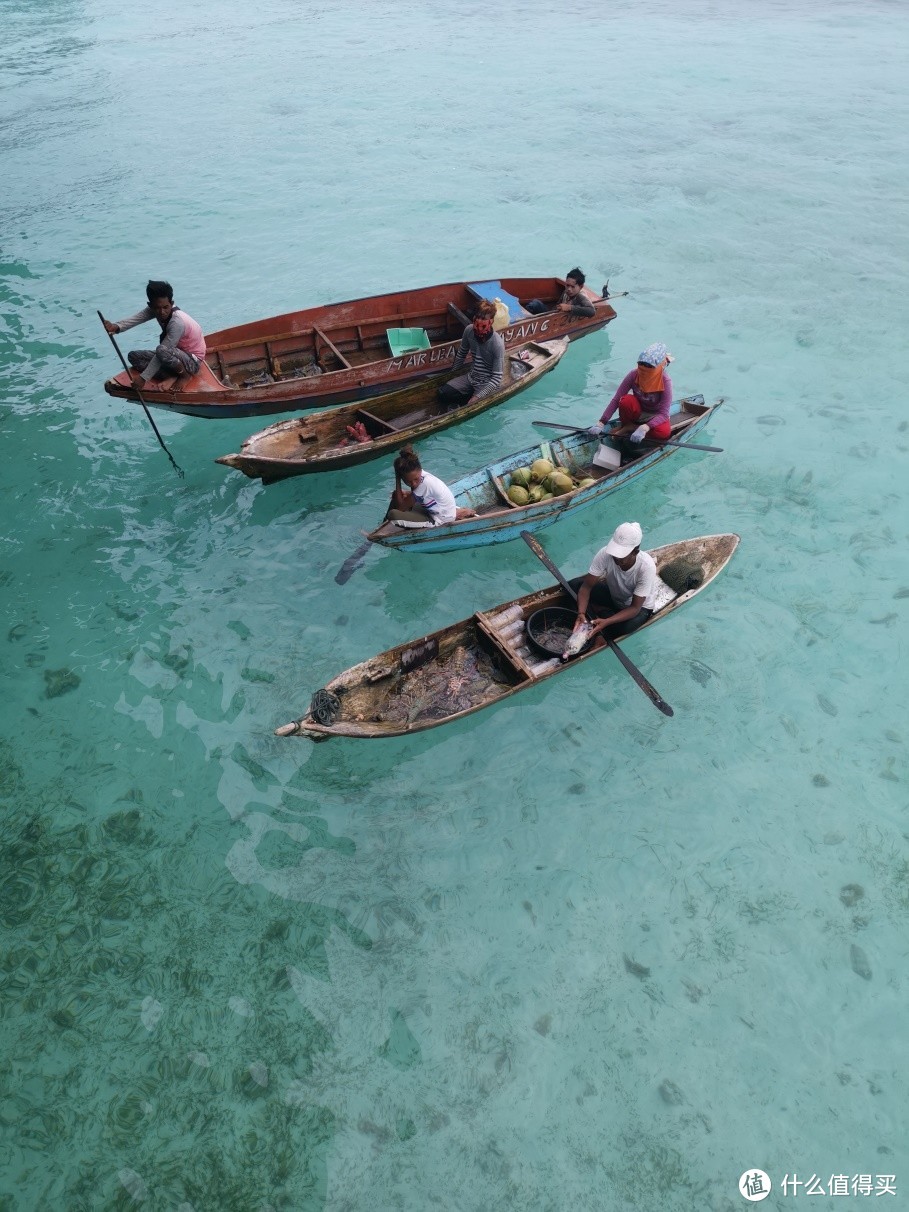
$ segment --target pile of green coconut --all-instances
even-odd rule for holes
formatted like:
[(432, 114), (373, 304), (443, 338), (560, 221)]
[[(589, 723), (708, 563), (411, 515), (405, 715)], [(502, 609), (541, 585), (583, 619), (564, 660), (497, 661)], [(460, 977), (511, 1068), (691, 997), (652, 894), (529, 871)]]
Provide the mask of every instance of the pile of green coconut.
[(508, 484), (507, 495), (514, 504), (520, 506), (545, 501), (570, 492), (577, 488), (586, 488), (596, 482), (594, 477), (574, 478), (563, 468), (556, 468), (550, 460), (541, 457), (533, 462), (530, 466), (516, 469), (511, 475)]

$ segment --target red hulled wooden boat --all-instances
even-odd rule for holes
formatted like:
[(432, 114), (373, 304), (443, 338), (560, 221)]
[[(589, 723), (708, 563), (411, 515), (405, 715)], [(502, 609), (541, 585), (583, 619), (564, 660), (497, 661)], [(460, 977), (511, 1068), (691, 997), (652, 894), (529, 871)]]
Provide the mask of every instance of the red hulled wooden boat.
[[(579, 317), (553, 310), (532, 316), (522, 305), (534, 297), (553, 308), (564, 288), (564, 280), (554, 277), (451, 283), (300, 310), (206, 335), (207, 358), (198, 375), (165, 380), (142, 389), (145, 403), (176, 412), (207, 418), (257, 416), (338, 404), (379, 396), (449, 370), (464, 330), (480, 298), (498, 298), (508, 307), (510, 324), (502, 332), (508, 349), (532, 340), (577, 339), (602, 328), (617, 315), (610, 303), (585, 286), (583, 294), (596, 307), (593, 317)], [(105, 390), (112, 396), (138, 401), (136, 390), (125, 371), (106, 381)]]

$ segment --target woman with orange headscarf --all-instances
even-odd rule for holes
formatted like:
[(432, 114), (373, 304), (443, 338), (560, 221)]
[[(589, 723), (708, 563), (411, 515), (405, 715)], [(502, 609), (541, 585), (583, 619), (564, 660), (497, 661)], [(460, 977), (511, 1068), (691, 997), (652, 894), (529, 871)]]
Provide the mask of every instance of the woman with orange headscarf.
[(591, 435), (599, 436), (617, 408), (622, 425), (638, 424), (628, 440), (637, 445), (645, 438), (660, 440), (668, 439), (671, 434), (670, 410), (672, 401), (672, 382), (666, 370), (673, 358), (663, 343), (654, 343), (641, 352), (635, 368), (622, 381), (598, 423), (590, 428)]

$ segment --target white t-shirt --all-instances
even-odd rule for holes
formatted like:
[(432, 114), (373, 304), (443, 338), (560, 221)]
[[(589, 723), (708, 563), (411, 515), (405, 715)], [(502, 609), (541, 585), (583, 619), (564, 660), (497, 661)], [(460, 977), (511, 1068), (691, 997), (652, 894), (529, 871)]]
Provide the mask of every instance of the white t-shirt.
[(634, 596), (643, 597), (643, 608), (654, 610), (657, 575), (655, 562), (652, 556), (643, 550), (639, 552), (633, 565), (627, 571), (620, 569), (613, 556), (608, 555), (605, 547), (597, 552), (589, 569), (589, 574), (605, 581), (606, 585), (615, 604), (620, 609), (630, 606)]
[(446, 484), (438, 478), (424, 471), (420, 482), (417, 487), (411, 490), (415, 501), (428, 511), (435, 526), (454, 521), (456, 517), (456, 505), (454, 496)]

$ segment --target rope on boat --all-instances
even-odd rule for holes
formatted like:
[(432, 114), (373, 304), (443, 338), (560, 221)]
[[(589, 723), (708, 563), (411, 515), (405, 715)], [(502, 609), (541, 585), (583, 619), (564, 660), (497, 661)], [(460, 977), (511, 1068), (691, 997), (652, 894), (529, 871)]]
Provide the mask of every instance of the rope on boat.
[(339, 697), (324, 689), (320, 689), (313, 694), (309, 711), (312, 718), (321, 725), (328, 726), (334, 722), (340, 713), (341, 705)]

